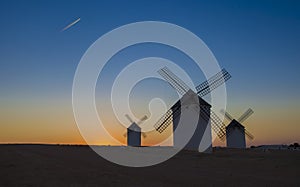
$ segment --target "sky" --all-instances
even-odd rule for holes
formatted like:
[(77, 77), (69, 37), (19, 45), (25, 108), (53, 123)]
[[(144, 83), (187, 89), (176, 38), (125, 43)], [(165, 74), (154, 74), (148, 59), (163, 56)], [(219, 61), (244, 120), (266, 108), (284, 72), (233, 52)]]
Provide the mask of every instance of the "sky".
[[(299, 111), (300, 79), (300, 1), (176, 1), (172, 0), (160, 1), (150, 1), (0, 1), (0, 143), (46, 143), (85, 144), (76, 125), (72, 110), (72, 85), (75, 72), (81, 58), (90, 45), (104, 34), (122, 25), (140, 21), (160, 21), (172, 23), (188, 29), (202, 39), (213, 53), (221, 66), (226, 68), (233, 78), (226, 83), (227, 93), (227, 111), (237, 118), (250, 107), (256, 112), (243, 124), (256, 138), (252, 141), (247, 141), (247, 145), (272, 144), (287, 144), (300, 141)], [(182, 66), (197, 85), (205, 80), (201, 71), (195, 70), (190, 59), (180, 52), (166, 46), (151, 44), (142, 44), (128, 48), (115, 55), (104, 69), (103, 74), (98, 80), (96, 94), (98, 108), (106, 106), (111, 86), (115, 77), (122, 68), (134, 60), (150, 56), (157, 56), (167, 58)], [(131, 107), (138, 117), (150, 113), (146, 105), (154, 97), (169, 98), (168, 105), (176, 100), (176, 94), (165, 82), (156, 80), (145, 80), (137, 85), (132, 92)], [(124, 143), (126, 138), (122, 136), (126, 128), (121, 127), (111, 114), (106, 115), (105, 122), (115, 138)], [(142, 142), (146, 145), (159, 141), (162, 137), (151, 136)], [(112, 144), (100, 137), (95, 139), (95, 144)], [(63, 28), (79, 18), (82, 20), (63, 32)], [(225, 145), (217, 140), (213, 145)]]

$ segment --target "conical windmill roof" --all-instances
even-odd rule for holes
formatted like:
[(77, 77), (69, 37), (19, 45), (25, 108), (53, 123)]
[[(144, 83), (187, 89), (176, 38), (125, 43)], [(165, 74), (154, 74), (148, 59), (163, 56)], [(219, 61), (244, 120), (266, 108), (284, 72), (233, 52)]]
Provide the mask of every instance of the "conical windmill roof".
[[(182, 96), (171, 108), (175, 108), (175, 107), (179, 106), (183, 105), (181, 106), (192, 104), (196, 104), (194, 103), (200, 102), (198, 103), (202, 106), (206, 106), (210, 107), (212, 106), (208, 103), (194, 92), (195, 91), (190, 90)], [(197, 100), (198, 98), (198, 102)]]
[(141, 128), (135, 123), (133, 123), (127, 128), (133, 131), (140, 132), (141, 132)]
[(226, 128), (226, 130), (229, 130), (233, 128), (245, 129), (245, 127), (237, 121), (236, 121), (234, 118)]

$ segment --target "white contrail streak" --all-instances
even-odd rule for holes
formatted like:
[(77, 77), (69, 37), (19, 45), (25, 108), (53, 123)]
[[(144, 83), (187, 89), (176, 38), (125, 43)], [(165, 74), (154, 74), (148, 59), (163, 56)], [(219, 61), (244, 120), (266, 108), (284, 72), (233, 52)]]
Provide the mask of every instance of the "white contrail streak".
[(80, 21), (81, 18), (78, 18), (78, 19), (68, 25), (64, 28), (61, 30), (64, 31), (71, 27)]

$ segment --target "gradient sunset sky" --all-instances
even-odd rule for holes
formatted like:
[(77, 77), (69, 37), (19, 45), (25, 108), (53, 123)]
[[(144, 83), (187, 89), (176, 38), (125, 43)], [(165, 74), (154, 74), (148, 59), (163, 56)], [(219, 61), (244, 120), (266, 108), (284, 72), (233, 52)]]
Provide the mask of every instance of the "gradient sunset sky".
[[(233, 78), (226, 83), (228, 96), (227, 103), (227, 111), (237, 118), (250, 107), (256, 112), (243, 124), (256, 138), (247, 145), (272, 144), (287, 144), (300, 141), (300, 97), (300, 1), (181, 1), (167, 0), (165, 1), (0, 1), (0, 8), (0, 130), (0, 143), (44, 143), (85, 144), (76, 125), (72, 110), (72, 84), (76, 68), (82, 56), (90, 45), (102, 35), (117, 27), (134, 22), (151, 20), (169, 22), (188, 29), (202, 39), (214, 54), (220, 65), (228, 70)], [(146, 57), (153, 56), (168, 58), (183, 67), (191, 76), (197, 85), (205, 80), (202, 73), (193, 68), (191, 60), (179, 52), (166, 46), (151, 44), (141, 44), (129, 48), (119, 53), (110, 61), (97, 85), (97, 107), (106, 106), (107, 102), (108, 91), (114, 78), (123, 67), (135, 60)], [(132, 106), (138, 117), (149, 113), (148, 108), (143, 107), (153, 97), (159, 96), (165, 98), (176, 99), (175, 92), (164, 81), (146, 80), (135, 87), (132, 100)], [(119, 128), (112, 116), (107, 113), (105, 122), (111, 129), (115, 137), (122, 142), (126, 142), (123, 136), (125, 128)], [(79, 22), (64, 32), (60, 31), (66, 26), (81, 17)], [(146, 146), (158, 140), (157, 136), (143, 140)], [(95, 140), (95, 144), (112, 144), (100, 137)], [(213, 145), (225, 145), (217, 140)]]

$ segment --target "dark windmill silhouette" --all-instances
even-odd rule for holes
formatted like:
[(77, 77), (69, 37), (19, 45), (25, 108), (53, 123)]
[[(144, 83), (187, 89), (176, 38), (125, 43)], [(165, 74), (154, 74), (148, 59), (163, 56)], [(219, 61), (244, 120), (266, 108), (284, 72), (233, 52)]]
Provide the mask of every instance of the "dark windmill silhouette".
[(253, 140), (254, 138), (254, 136), (248, 131), (245, 128), (242, 124), (248, 117), (254, 113), (254, 112), (250, 107), (247, 111), (236, 120), (227, 112), (223, 110), (221, 110), (221, 114), (222, 112), (228, 120), (231, 121), (227, 127), (226, 128), (226, 143), (228, 148), (246, 148), (246, 142), (245, 137), (246, 135), (248, 139)]
[[(211, 129), (212, 128), (220, 139), (223, 140), (225, 139), (225, 125), (222, 121), (211, 109), (211, 105), (206, 102), (202, 97), (209, 93), (221, 85), (226, 81), (231, 78), (231, 75), (224, 69), (213, 76), (209, 79), (196, 87), (197, 94), (193, 91), (178, 77), (173, 73), (166, 67), (165, 67), (158, 71), (158, 72), (168, 83), (182, 95), (181, 99), (176, 102), (158, 121), (154, 126), (157, 132), (162, 133), (173, 121), (173, 135), (174, 147), (180, 144), (180, 139), (176, 134), (175, 130), (179, 124), (180, 116), (183, 113), (188, 116), (189, 115), (198, 115), (199, 117), (198, 123), (195, 132), (192, 137), (188, 143), (185, 147), (185, 149), (198, 150), (202, 138), (205, 138), (207, 142), (210, 142), (210, 146), (204, 150), (199, 149), (199, 151), (204, 152), (211, 152), (212, 148), (212, 144)], [(191, 124), (187, 123), (184, 124), (187, 130)], [(190, 107), (195, 105), (196, 104), (196, 108)], [(209, 130), (207, 132), (207, 126)]]
[(141, 146), (141, 135), (145, 138), (146, 138), (146, 134), (145, 133), (141, 131), (141, 129), (139, 125), (149, 117), (146, 116), (142, 117), (139, 122), (134, 122), (127, 113), (125, 116), (130, 122), (132, 124), (127, 128), (127, 132), (123, 135), (126, 137), (127, 135), (127, 144), (128, 146), (139, 147)]

